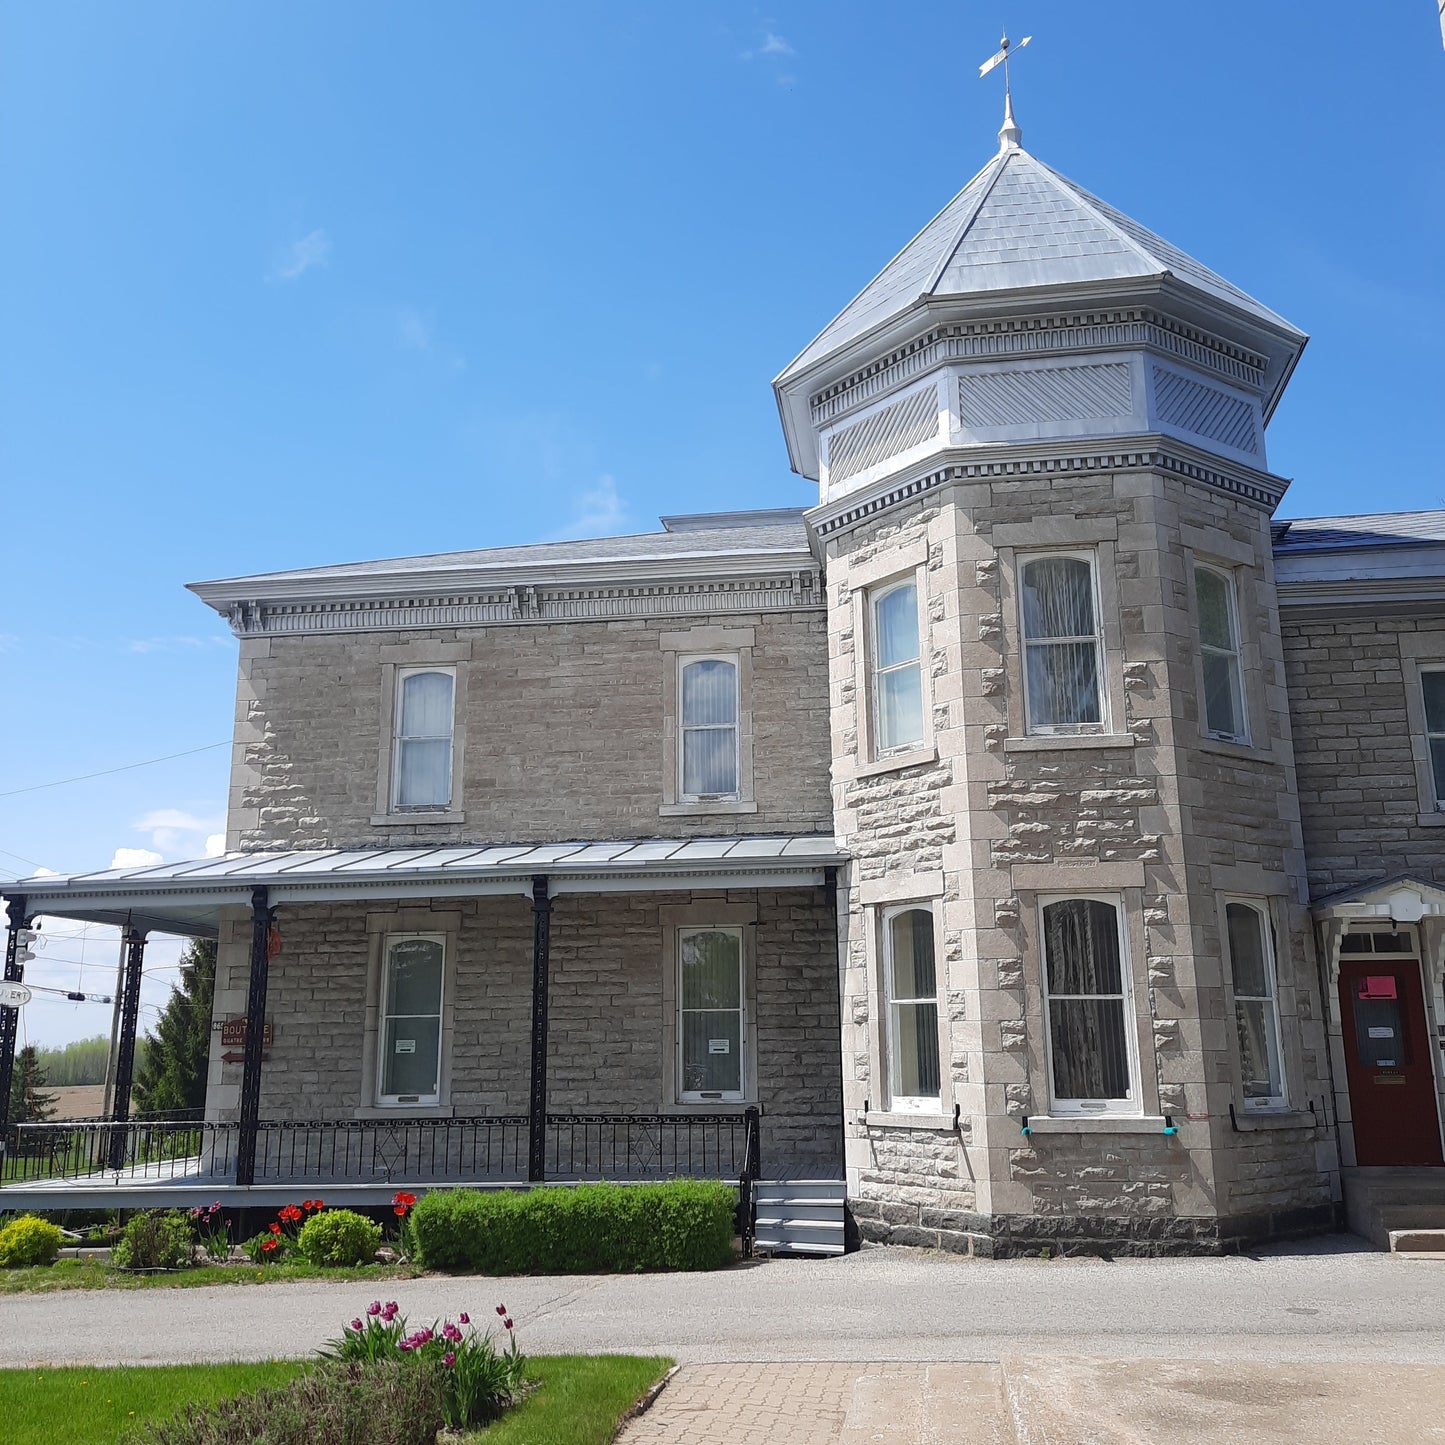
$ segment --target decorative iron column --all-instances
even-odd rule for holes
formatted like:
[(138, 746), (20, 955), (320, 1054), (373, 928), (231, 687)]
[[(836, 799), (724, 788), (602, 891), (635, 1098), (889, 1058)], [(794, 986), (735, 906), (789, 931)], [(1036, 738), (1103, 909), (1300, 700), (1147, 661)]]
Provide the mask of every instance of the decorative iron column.
[(128, 927), (124, 933), (125, 961), (121, 998), (118, 1047), (111, 1119), (120, 1126), (109, 1132), (109, 1167), (117, 1172), (124, 1167), (130, 1110), (143, 962), (146, 938), (142, 931)]
[(529, 1114), (529, 1148), (528, 1177), (531, 1182), (542, 1182), (545, 1172), (547, 1096), (547, 1069), (551, 902), (548, 876), (536, 874), (533, 879), (534, 951), (531, 1075)]
[[(0, 1161), (5, 1157), (5, 1132), (9, 1124), (9, 1109), (18, 1026), (19, 1008), (0, 1005)], [(8, 926), (3, 981), (14, 983), (23, 982), (23, 966), (20, 959), (22, 948), (21, 934), (28, 926), (27, 900), (18, 896), (9, 898), (7, 906)]]
[(267, 999), (270, 937), (273, 914), (268, 902), (268, 890), (264, 885), (252, 889), (252, 936), (236, 1165), (236, 1184), (246, 1186), (253, 1185), (258, 1131), (262, 1057)]

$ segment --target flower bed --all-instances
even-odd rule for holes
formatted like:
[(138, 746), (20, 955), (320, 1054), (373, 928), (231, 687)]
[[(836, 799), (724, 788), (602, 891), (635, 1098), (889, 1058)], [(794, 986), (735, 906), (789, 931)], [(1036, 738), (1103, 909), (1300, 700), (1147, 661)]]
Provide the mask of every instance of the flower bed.
[(716, 1269), (731, 1262), (736, 1193), (721, 1183), (680, 1180), (657, 1184), (622, 1185), (598, 1184), (524, 1192), (515, 1191), (437, 1190), (423, 1197), (411, 1212), (410, 1223), (419, 1262), (426, 1268), (491, 1274), (621, 1272)]

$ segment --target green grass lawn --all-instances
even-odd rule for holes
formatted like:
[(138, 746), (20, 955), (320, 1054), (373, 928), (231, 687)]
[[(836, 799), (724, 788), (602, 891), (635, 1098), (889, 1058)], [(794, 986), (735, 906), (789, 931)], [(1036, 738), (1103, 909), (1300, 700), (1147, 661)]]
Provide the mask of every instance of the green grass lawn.
[(305, 1368), (301, 1361), (264, 1364), (96, 1368), (48, 1368), (0, 1371), (0, 1434), (7, 1445), (50, 1445), (61, 1440), (79, 1445), (114, 1445), (128, 1426), (142, 1420), (168, 1417), (189, 1402), (206, 1403), (258, 1388), (284, 1384)]
[[(0, 1370), (0, 1432), (6, 1445), (114, 1445), (128, 1427), (140, 1421), (168, 1417), (186, 1403), (206, 1403), (250, 1390), (283, 1384), (306, 1367), (303, 1361), (259, 1364)], [(517, 1409), (469, 1438), (484, 1445), (608, 1445), (622, 1415), (671, 1365), (666, 1359), (619, 1356), (541, 1356), (528, 1362), (528, 1377), (539, 1385)]]
[(126, 1289), (192, 1287), (218, 1284), (253, 1285), (277, 1281), (303, 1279), (325, 1279), (329, 1281), (381, 1281), (416, 1278), (423, 1272), (410, 1265), (371, 1265), (348, 1268), (321, 1267), (302, 1262), (262, 1266), (200, 1266), (163, 1274), (139, 1275), (113, 1269), (96, 1261), (62, 1260), (51, 1266), (0, 1270), (0, 1295), (44, 1292), (75, 1289)]

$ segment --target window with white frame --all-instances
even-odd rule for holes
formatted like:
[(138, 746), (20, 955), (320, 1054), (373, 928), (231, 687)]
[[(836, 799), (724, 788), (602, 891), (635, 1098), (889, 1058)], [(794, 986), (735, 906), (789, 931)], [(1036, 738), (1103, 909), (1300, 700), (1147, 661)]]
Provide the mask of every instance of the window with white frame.
[(1093, 553), (1052, 553), (1021, 559), (1019, 569), (1027, 729), (1032, 734), (1070, 734), (1102, 731), (1104, 722), (1102, 650)]
[(1244, 1106), (1258, 1110), (1284, 1106), (1286, 1091), (1283, 1075), (1273, 933), (1267, 905), (1263, 900), (1229, 899), (1225, 905), (1227, 940)]
[(679, 672), (679, 797), (688, 801), (735, 798), (739, 796), (739, 670), (736, 656), (682, 657)]
[(896, 1110), (937, 1110), (940, 1106), (940, 1060), (933, 914), (928, 908), (912, 905), (887, 912), (883, 918), (884, 980), (887, 1007), (885, 1044), (891, 1107)]
[(882, 755), (921, 745), (924, 739), (920, 636), (916, 583), (911, 580), (880, 589), (871, 596), (872, 693), (875, 753)]
[(1433, 668), (1421, 668), (1420, 675), (1427, 747), (1429, 754), (1436, 810), (1445, 809), (1445, 669)]
[(739, 1101), (744, 1097), (745, 1082), (744, 1051), (747, 1045), (742, 927), (685, 927), (678, 931), (678, 1040), (679, 1098), (686, 1102)]
[(1113, 897), (1084, 896), (1041, 901), (1048, 1059), (1052, 1106), (1058, 1112), (1140, 1112), (1128, 963), (1120, 901)]
[(442, 934), (387, 935), (383, 943), (382, 1013), (378, 1059), (377, 1099), (381, 1104), (429, 1104), (437, 1102), (440, 1093), (443, 985), (445, 944)]
[(1195, 598), (1204, 685), (1203, 708), (1206, 731), (1214, 738), (1243, 742), (1247, 736), (1243, 694), (1235, 579), (1232, 573), (1197, 563), (1194, 569)]
[(395, 811), (446, 809), (452, 802), (455, 671), (450, 669), (416, 668), (397, 672), (392, 775), (392, 804)]

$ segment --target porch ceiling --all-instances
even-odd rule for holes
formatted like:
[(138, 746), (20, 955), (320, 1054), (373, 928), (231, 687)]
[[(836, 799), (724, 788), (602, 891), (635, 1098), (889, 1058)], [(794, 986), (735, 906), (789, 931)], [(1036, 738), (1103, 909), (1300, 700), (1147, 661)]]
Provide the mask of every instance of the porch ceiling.
[(24, 897), (29, 914), (131, 926), (139, 930), (216, 937), (222, 907), (249, 905), (252, 888), (267, 887), (270, 905), (367, 899), (531, 894), (533, 877), (547, 875), (552, 893), (656, 892), (699, 887), (817, 887), (846, 856), (831, 835), (629, 840), (543, 844), (476, 844), (429, 848), (335, 849), (233, 853), (217, 858), (74, 875), (46, 875), (0, 883), (0, 897)]

